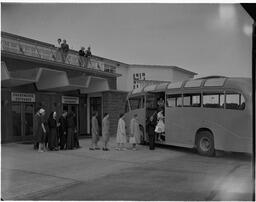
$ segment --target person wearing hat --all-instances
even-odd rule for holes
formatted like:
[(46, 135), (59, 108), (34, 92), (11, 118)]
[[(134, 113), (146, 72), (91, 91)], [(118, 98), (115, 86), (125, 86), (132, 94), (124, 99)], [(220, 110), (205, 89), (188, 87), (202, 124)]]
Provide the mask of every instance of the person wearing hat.
[(82, 47), (81, 48), (79, 51), (79, 66), (84, 67), (85, 65), (85, 49), (86, 48)]

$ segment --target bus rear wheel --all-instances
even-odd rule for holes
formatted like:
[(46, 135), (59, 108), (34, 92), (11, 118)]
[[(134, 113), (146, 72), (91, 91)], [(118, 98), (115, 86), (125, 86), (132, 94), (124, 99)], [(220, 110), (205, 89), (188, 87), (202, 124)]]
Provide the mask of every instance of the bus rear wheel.
[(214, 156), (215, 154), (214, 143), (214, 139), (212, 134), (208, 131), (202, 131), (198, 133), (196, 139), (196, 145), (198, 153), (205, 156)]

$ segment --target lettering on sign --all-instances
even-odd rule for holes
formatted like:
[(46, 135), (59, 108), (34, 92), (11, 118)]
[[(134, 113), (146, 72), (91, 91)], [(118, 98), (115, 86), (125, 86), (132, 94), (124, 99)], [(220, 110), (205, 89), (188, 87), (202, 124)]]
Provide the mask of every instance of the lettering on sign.
[(143, 73), (134, 73), (133, 76), (133, 89), (135, 89), (141, 87), (138, 81), (142, 81), (146, 79), (146, 75), (143, 71)]
[(79, 97), (64, 96), (62, 96), (62, 103), (65, 104), (79, 104)]
[(12, 92), (11, 95), (11, 100), (14, 102), (35, 102), (35, 94), (29, 93), (18, 93)]

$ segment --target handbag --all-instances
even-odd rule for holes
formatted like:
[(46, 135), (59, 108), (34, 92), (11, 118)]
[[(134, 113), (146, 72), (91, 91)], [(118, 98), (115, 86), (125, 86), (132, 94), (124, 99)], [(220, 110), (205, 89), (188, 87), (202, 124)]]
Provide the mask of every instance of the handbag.
[(137, 143), (136, 142), (135, 136), (131, 137), (130, 136), (129, 142), (133, 144)]

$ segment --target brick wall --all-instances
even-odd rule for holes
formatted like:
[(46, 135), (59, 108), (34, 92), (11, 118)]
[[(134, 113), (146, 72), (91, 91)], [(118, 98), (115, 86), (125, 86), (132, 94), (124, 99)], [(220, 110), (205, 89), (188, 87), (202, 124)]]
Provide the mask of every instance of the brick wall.
[(105, 113), (109, 113), (110, 117), (110, 134), (111, 136), (115, 136), (116, 134), (117, 126), (120, 113), (124, 113), (125, 109), (125, 103), (127, 95), (127, 93), (125, 92), (113, 92), (109, 91), (111, 92), (104, 92), (103, 95), (103, 114)]

